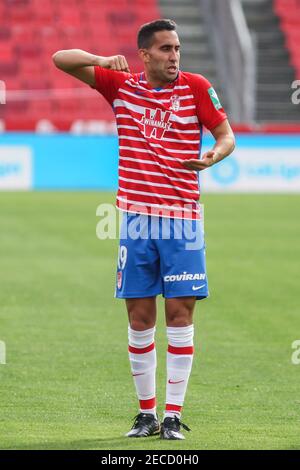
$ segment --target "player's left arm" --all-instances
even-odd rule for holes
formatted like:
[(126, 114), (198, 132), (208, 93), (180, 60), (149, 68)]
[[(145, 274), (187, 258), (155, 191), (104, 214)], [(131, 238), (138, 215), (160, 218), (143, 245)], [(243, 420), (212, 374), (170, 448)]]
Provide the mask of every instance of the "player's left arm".
[(195, 170), (200, 171), (205, 169), (219, 162), (232, 153), (235, 147), (235, 139), (234, 134), (229, 123), (227, 119), (225, 119), (211, 131), (216, 141), (214, 147), (203, 155), (201, 159), (191, 159), (183, 161), (182, 164), (187, 168), (191, 170)]

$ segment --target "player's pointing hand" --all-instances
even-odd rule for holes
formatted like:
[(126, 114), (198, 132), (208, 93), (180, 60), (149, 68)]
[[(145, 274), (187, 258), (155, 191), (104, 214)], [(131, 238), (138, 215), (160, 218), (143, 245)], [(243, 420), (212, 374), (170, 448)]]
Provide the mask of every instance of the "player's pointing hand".
[(192, 170), (201, 171), (211, 166), (219, 161), (219, 153), (213, 150), (210, 150), (203, 155), (201, 159), (191, 159), (183, 161), (182, 163), (185, 168)]

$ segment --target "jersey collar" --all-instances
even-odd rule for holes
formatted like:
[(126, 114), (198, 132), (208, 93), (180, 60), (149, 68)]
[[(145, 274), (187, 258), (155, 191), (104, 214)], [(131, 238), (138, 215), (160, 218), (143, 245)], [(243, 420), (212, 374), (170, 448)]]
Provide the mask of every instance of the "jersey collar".
[(143, 86), (151, 91), (160, 91), (172, 88), (175, 86), (180, 76), (180, 71), (179, 69), (177, 77), (174, 80), (163, 87), (157, 88), (151, 88), (146, 78), (145, 72), (141, 72), (139, 76), (139, 81), (144, 81)]

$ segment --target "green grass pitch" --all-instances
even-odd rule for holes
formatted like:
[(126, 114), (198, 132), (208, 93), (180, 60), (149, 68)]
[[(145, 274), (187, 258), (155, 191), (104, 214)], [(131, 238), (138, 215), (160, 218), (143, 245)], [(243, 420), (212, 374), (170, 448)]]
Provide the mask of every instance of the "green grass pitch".
[[(96, 206), (102, 202), (114, 202), (114, 195), (110, 193), (37, 192), (33, 193), (0, 193), (0, 340), (5, 341), (7, 352), (7, 363), (0, 365), (0, 449), (164, 449), (300, 449), (299, 419), (300, 401), (299, 395), (300, 367), (292, 364), (292, 341), (300, 339), (299, 300), (300, 221), (299, 216), (300, 195), (208, 195), (204, 196), (208, 272), (211, 298), (197, 304), (195, 315), (195, 358), (182, 418), (192, 429), (184, 441), (164, 442), (155, 437), (136, 440), (124, 438), (138, 409), (127, 354), (127, 318), (123, 302), (113, 298), (118, 241), (114, 240), (99, 241), (96, 237)], [(163, 301), (160, 297), (157, 340), (158, 360), (158, 402), (160, 417), (164, 406), (166, 341), (164, 323)]]

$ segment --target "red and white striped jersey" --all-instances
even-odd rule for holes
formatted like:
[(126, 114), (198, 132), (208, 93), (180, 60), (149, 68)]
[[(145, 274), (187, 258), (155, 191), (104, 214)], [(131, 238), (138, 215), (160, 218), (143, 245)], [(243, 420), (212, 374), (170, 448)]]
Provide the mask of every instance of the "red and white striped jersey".
[(161, 89), (153, 89), (146, 80), (145, 73), (133, 74), (108, 70), (95, 66), (95, 87), (113, 107), (116, 118), (119, 140), (119, 184), (117, 196), (117, 207), (124, 211), (144, 214), (178, 218), (196, 219), (200, 218), (198, 172), (186, 169), (182, 164), (183, 159), (200, 158), (202, 125), (211, 131), (227, 117), (210, 82), (200, 75), (180, 71), (176, 80)]

